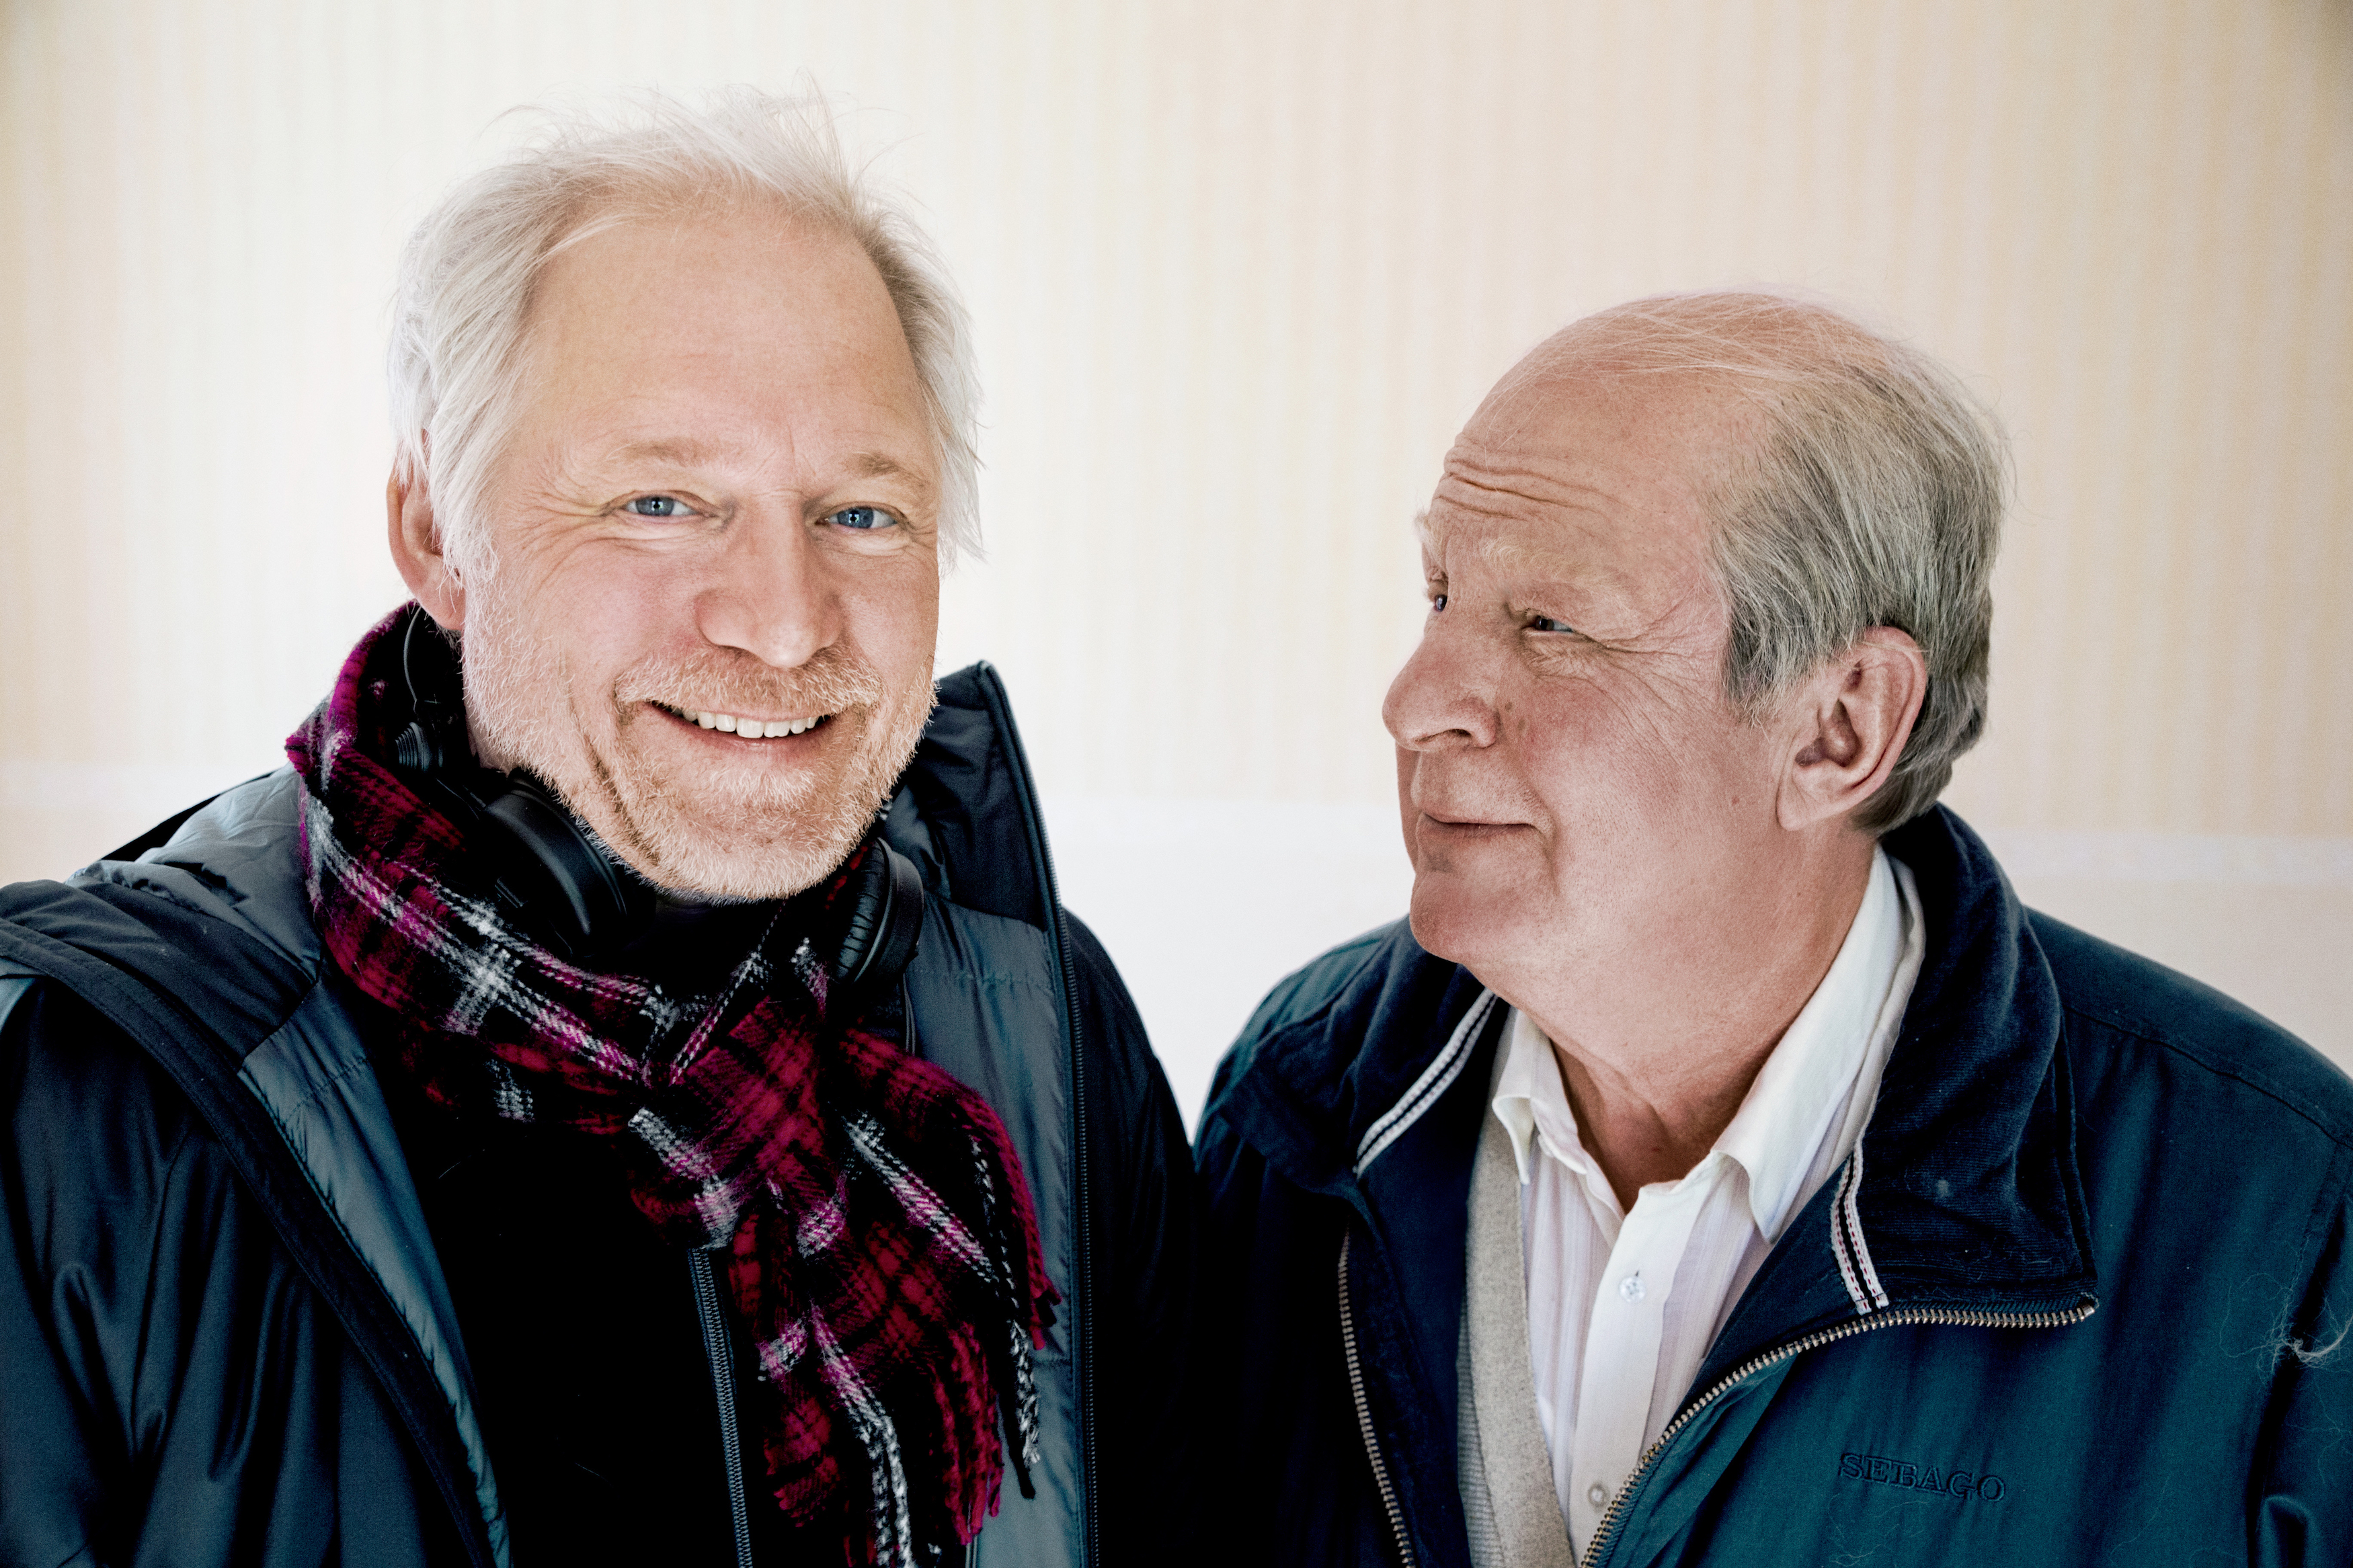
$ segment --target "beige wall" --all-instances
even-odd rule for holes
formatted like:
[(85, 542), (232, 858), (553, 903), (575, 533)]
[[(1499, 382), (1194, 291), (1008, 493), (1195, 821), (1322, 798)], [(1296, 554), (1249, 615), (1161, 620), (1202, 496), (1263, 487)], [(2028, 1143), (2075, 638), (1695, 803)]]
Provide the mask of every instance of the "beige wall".
[(1420, 619), (1408, 524), (1458, 420), (1518, 351), (1565, 319), (1641, 291), (1747, 281), (1804, 286), (1896, 326), (1965, 369), (2017, 432), (2021, 500), (2001, 572), (1992, 730), (1953, 795), (1977, 820), (2015, 834), (2028, 890), (2246, 992), (2315, 1037), (2353, 1050), (2353, 988), (2300, 954), (2353, 952), (2353, 12), (2340, 0), (1546, 3), (1543, 0), (956, 4), (149, 4), (9, 0), (0, 50), (0, 877), (59, 871), (206, 786), (267, 765), (357, 630), (398, 595), (378, 535), (386, 437), (377, 363), (394, 251), (432, 193), (512, 134), (498, 110), (619, 82), (789, 81), (800, 68), (860, 110), (849, 132), (926, 205), (976, 310), (989, 394), (985, 519), (993, 559), (951, 584), (943, 658), (990, 656), (1007, 669), (1048, 789), (1066, 797), (1324, 804), (1377, 816), (1389, 772), (1377, 701)]

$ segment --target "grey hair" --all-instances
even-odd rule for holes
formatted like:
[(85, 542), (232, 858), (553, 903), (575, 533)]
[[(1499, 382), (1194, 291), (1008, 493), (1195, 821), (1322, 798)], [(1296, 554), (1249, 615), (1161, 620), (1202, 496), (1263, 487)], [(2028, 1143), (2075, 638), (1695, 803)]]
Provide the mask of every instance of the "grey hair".
[(826, 107), (812, 96), (789, 100), (740, 86), (714, 92), (700, 109), (649, 91), (611, 117), (547, 110), (541, 132), (522, 148), (454, 186), (413, 233), (401, 257), (388, 362), (396, 474), (428, 488), (445, 551), (460, 575), (488, 574), (493, 563), (480, 517), (491, 472), (514, 421), (529, 314), (539, 273), (554, 257), (606, 228), (633, 220), (766, 207), (839, 233), (860, 246), (886, 285), (920, 381), (941, 474), (939, 548), (943, 568), (978, 545), (976, 427), (980, 395), (968, 317), (938, 255), (899, 199), (849, 164)]
[(1905, 631), (1924, 652), (1929, 685), (1917, 720), (1888, 782), (1853, 814), (1857, 828), (1881, 834), (1930, 809), (1949, 781), (1956, 761), (1980, 738), (1986, 722), (1992, 605), (1990, 577), (2010, 479), (2007, 441), (1990, 411), (1930, 356), (1817, 304), (1766, 293), (1712, 293), (1645, 299), (1605, 311), (1570, 330), (1573, 340), (1599, 335), (1609, 369), (1697, 373), (1737, 396), (1759, 416), (1759, 437), (1728, 468), (1713, 498), (1712, 567), (1731, 622), (1724, 677), (1728, 696), (1751, 719), (1874, 626)]

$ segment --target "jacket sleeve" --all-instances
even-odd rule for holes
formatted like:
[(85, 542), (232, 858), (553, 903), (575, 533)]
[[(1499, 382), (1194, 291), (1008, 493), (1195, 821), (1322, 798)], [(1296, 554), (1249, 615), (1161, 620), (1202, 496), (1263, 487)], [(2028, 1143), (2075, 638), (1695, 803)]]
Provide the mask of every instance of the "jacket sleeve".
[(143, 1561), (299, 1568), (328, 1563), (417, 1568), (444, 1548), (445, 1524), (416, 1503), (431, 1493), (369, 1377), (242, 1189), (226, 1153), (188, 1102), (132, 1042), (68, 991), (47, 982), (34, 984), (0, 1020), (0, 1563), (62, 1566)]
[(1187, 1143), (1173, 1096), (1125, 986), (1101, 943), (1082, 921), (1067, 916), (1087, 1067), (1095, 1310), (1093, 1355), (1097, 1518), (1101, 1563), (1117, 1564), (1162, 1561), (1170, 1538), (1166, 1488), (1190, 1359), (1198, 1206)]
[(2275, 1359), (2274, 1390), (2258, 1445), (2251, 1505), (2249, 1562), (2269, 1568), (2340, 1568), (2353, 1562), (2353, 1150), (2339, 1149), (2316, 1248), (2316, 1264), (2305, 1299), (2272, 1348)]
[[(129, 1369), (108, 1363), (102, 1330), (115, 1315), (114, 1297), (142, 1289), (136, 1237), (153, 1226), (136, 1189), (118, 1182), (111, 1213), (101, 1216), (91, 1196), (63, 1192), (52, 1174), (58, 1143), (70, 1131), (58, 1125), (60, 1106), (35, 1041), (52, 1010), (50, 988), (37, 982), (0, 980), (0, 1562), (46, 1564), (90, 1562), (110, 1553), (101, 1534), (111, 1483), (122, 1476), (122, 1412), (113, 1395)], [(159, 1128), (147, 1152), (164, 1152), (176, 1139)], [(129, 1245), (120, 1250), (104, 1244), (119, 1233)]]
[(1262, 1154), (1239, 1134), (1227, 1110), (1231, 1082), (1282, 1015), (1271, 998), (1218, 1068), (1199, 1128), (1196, 1156), (1201, 1192), (1198, 1341), (1215, 1351), (1200, 1355), (1188, 1405), (1192, 1436), (1173, 1488), (1188, 1560), (1232, 1568), (1392, 1564), (1394, 1549), (1367, 1460), (1343, 1352), (1337, 1306), (1336, 1262), (1347, 1206), (1335, 1199), (1303, 1193), (1271, 1168)]

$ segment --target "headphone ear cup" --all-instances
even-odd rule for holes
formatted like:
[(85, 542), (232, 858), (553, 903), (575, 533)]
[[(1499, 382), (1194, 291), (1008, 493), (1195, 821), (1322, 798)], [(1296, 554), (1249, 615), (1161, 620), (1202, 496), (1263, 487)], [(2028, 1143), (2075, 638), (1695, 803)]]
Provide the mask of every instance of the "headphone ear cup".
[(394, 739), (394, 760), (399, 767), (422, 775), (457, 774), (470, 765), (472, 759), (462, 701), (450, 695), (461, 687), (462, 679), (455, 653), (421, 608), (412, 606), (402, 641), (401, 671), (410, 704), (411, 720)]
[(400, 731), (394, 742), (394, 761), (403, 770), (420, 774), (438, 774), (449, 770), (449, 760), (447, 749), (427, 725), (421, 721), (412, 721)]
[(623, 869), (586, 834), (544, 784), (520, 773), (481, 803), (481, 825), (489, 840), (501, 896), (570, 959), (577, 962), (625, 942), (644, 929), (653, 911), (652, 892)]
[(455, 651), (421, 609), (412, 606), (402, 642), (401, 668), (413, 718), (394, 738), (394, 761), (427, 793), (466, 823), (470, 843), (487, 855), (501, 904), (570, 961), (582, 962), (643, 931), (654, 915), (652, 891), (614, 861), (542, 782), (522, 772), (502, 779), (475, 767), (462, 702), (449, 694), (462, 689), (462, 670)]
[(897, 852), (879, 836), (872, 840), (872, 850), (859, 870), (839, 952), (833, 965), (835, 986), (855, 994), (875, 994), (895, 982), (914, 956), (922, 929), (925, 900), (921, 873), (912, 859)]

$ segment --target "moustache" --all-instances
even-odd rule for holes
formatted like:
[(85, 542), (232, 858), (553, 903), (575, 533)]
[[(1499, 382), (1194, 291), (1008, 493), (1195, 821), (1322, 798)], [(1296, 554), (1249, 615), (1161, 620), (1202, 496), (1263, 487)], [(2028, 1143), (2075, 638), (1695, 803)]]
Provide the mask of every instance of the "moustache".
[(690, 710), (801, 717), (837, 713), (879, 703), (886, 694), (883, 680), (871, 666), (852, 651), (828, 646), (792, 670), (780, 670), (746, 653), (708, 647), (688, 656), (649, 658), (623, 672), (612, 689), (616, 705), (624, 709), (647, 701)]

